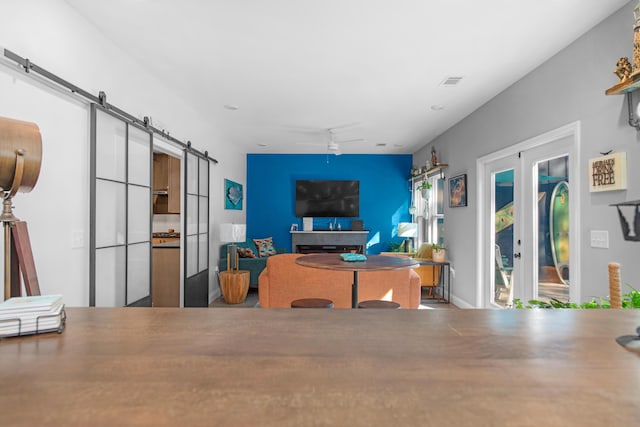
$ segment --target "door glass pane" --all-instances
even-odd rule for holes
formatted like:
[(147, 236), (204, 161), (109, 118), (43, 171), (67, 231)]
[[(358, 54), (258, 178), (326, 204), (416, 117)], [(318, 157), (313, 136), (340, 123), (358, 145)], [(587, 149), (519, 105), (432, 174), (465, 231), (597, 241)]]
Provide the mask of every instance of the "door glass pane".
[(95, 307), (121, 307), (125, 305), (126, 262), (125, 257), (125, 246), (100, 249), (96, 249), (95, 276)]
[(123, 122), (97, 109), (96, 132), (96, 177), (101, 178), (125, 182), (125, 170), (126, 124)]
[(129, 245), (127, 252), (127, 304), (131, 304), (140, 300), (150, 295), (149, 269), (150, 263), (150, 247), (148, 242), (139, 244)]
[(187, 236), (186, 241), (187, 256), (186, 263), (187, 277), (190, 277), (194, 275), (198, 272), (198, 235), (190, 235), (192, 236)]
[(186, 179), (186, 183), (187, 193), (194, 194), (198, 194), (198, 184), (199, 180), (198, 167), (198, 158), (194, 155), (187, 153), (186, 159), (187, 165), (188, 175)]
[(128, 243), (136, 243), (148, 241), (151, 235), (150, 224), (150, 189), (147, 187), (142, 187), (129, 185), (128, 206)]
[(125, 235), (126, 223), (125, 209), (126, 205), (125, 194), (126, 185), (109, 181), (96, 180), (96, 248), (108, 246), (121, 245), (125, 244)]
[(538, 226), (537, 240), (538, 254), (538, 292), (537, 299), (546, 302), (555, 299), (564, 302), (569, 302), (569, 200), (568, 155), (537, 163), (538, 195), (537, 212)]
[(208, 197), (198, 197), (199, 203), (198, 202), (199, 207), (198, 228), (198, 233), (208, 233)]
[(187, 235), (192, 235), (198, 233), (198, 212), (199, 214), (198, 205), (198, 196), (192, 195), (187, 195), (187, 204), (186, 217), (187, 227), (186, 231)]
[(150, 140), (152, 139), (148, 133), (133, 126), (129, 126), (129, 146), (128, 144), (129, 153), (128, 182), (134, 184), (146, 186), (150, 186), (150, 167), (151, 145)]
[(199, 159), (199, 195), (204, 196), (208, 196), (208, 178), (209, 180), (208, 173), (208, 160), (203, 159)]
[(513, 232), (514, 212), (514, 170), (511, 169), (493, 174), (493, 195), (492, 200), (494, 201), (493, 212), (495, 212), (495, 247), (491, 249), (494, 261), (493, 303), (503, 307), (510, 307), (513, 302), (513, 258), (514, 250), (513, 246), (514, 236)]
[(198, 272), (202, 272), (208, 268), (208, 234), (199, 234), (198, 237), (199, 250), (198, 263)]

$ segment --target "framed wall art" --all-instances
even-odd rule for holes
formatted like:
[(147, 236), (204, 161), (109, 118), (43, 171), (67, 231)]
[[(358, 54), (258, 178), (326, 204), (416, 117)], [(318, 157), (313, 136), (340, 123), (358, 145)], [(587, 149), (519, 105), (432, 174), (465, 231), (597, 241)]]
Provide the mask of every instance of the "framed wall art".
[(462, 174), (457, 176), (456, 176), (449, 179), (449, 205), (451, 208), (458, 207), (462, 207), (467, 206), (466, 174)]
[(225, 179), (225, 189), (224, 193), (225, 201), (225, 209), (236, 210), (242, 210), (243, 200), (243, 185), (230, 180)]

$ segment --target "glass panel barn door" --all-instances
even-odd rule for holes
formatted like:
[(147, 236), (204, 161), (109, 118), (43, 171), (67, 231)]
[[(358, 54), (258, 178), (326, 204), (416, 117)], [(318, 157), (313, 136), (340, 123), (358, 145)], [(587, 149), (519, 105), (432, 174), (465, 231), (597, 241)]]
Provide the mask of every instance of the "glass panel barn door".
[(184, 270), (185, 274), (184, 283), (184, 307), (207, 307), (209, 303), (209, 243), (209, 161), (185, 150), (185, 182), (184, 203), (185, 209), (184, 222), (185, 237)]
[(90, 306), (107, 307), (132, 306), (151, 306), (151, 298), (151, 185), (152, 135), (145, 130), (129, 124), (94, 104), (91, 110), (91, 173), (90, 276)]

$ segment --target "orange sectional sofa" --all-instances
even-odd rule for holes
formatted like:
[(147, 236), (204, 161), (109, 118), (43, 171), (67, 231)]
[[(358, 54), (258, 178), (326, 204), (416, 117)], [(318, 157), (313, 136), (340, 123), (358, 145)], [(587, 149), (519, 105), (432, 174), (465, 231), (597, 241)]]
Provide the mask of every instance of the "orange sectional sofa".
[[(336, 271), (299, 266), (294, 260), (304, 254), (278, 254), (268, 258), (266, 267), (260, 275), (258, 281), (259, 303), (262, 308), (289, 308), (292, 300), (303, 298), (327, 298), (333, 301), (335, 308), (351, 308), (351, 285), (353, 281), (353, 273), (346, 271)], [(359, 272), (359, 278), (358, 297), (359, 301), (375, 299), (380, 300), (391, 300), (400, 304), (402, 308), (418, 308), (421, 296), (421, 285), (420, 278), (416, 272), (411, 269), (368, 272)]]

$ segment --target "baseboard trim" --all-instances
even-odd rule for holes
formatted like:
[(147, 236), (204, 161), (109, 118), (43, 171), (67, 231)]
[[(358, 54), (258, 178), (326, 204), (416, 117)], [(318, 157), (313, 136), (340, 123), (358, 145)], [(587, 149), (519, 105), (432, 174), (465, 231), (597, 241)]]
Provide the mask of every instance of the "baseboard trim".
[(476, 308), (476, 307), (464, 300), (454, 295), (451, 296), (451, 301), (449, 301), (457, 307), (463, 309), (472, 309)]

